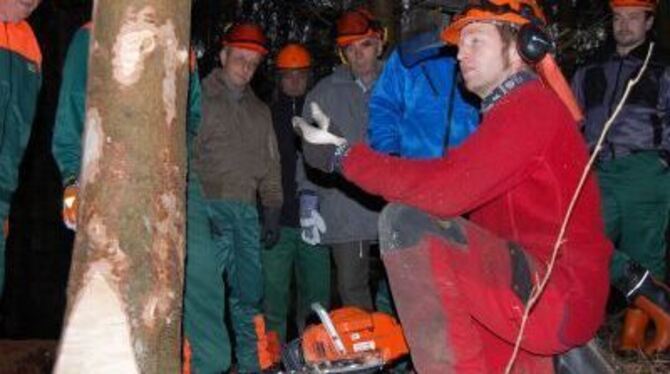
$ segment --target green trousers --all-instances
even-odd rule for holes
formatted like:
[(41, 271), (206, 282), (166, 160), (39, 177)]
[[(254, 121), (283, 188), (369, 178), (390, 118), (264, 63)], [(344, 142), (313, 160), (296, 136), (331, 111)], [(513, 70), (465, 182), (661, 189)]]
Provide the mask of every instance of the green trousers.
[(610, 269), (612, 282), (621, 280), (625, 263), (632, 259), (651, 271), (658, 279), (664, 279), (666, 272), (666, 246), (665, 237), (670, 209), (670, 171), (655, 152), (642, 152), (617, 159), (600, 163), (597, 170), (602, 196), (604, 216), (608, 235), (615, 245), (615, 250)]
[(328, 310), (330, 298), (330, 257), (328, 249), (322, 246), (314, 246), (304, 243), (300, 236), (300, 229), (282, 226), (280, 240), (272, 249), (264, 251), (262, 256), (264, 279), (264, 299), (263, 306), (268, 330), (276, 331), (279, 335), (282, 342), (286, 342), (287, 326), (287, 320), (289, 316), (289, 308), (291, 279), (295, 275), (297, 290), (297, 322), (299, 329), (303, 329), (305, 321), (309, 315), (311, 303), (318, 302)]
[(255, 316), (262, 314), (263, 276), (261, 262), (260, 231), (257, 207), (249, 203), (229, 200), (207, 200), (209, 217), (216, 254), (214, 260), (226, 269), (225, 274), (230, 293), (228, 298), (235, 341), (235, 354), (239, 373), (256, 372), (260, 371), (257, 346), (258, 341), (253, 320)]
[(223, 274), (226, 268), (227, 255), (217, 249), (213, 241), (207, 206), (199, 183), (194, 177), (189, 184), (187, 207), (187, 243), (184, 303), (184, 317), (183, 324), (185, 337), (190, 343), (192, 354), (192, 372), (200, 374), (209, 374), (226, 372), (230, 365), (231, 348), (228, 334), (225, 324), (225, 287)]

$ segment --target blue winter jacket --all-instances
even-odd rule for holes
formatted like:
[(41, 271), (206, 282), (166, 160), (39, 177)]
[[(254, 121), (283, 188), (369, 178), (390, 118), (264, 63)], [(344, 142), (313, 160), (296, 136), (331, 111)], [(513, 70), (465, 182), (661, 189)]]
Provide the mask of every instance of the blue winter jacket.
[(379, 79), (375, 85), (369, 105), (369, 117), (368, 140), (372, 148), (378, 151), (410, 158), (432, 158), (444, 156), (447, 146), (458, 145), (475, 130), (479, 122), (478, 108), (465, 100), (459, 87), (454, 86), (457, 66), (455, 58), (444, 54), (418, 63), (408, 68), (403, 65), (397, 48), (389, 58)]

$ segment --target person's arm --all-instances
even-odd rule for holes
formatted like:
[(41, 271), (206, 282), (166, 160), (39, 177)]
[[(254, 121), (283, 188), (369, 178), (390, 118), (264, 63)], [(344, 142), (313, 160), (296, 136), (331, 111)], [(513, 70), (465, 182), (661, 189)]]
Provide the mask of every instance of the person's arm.
[(659, 106), (658, 111), (663, 130), (663, 135), (662, 146), (665, 151), (666, 162), (670, 163), (670, 67), (667, 67), (665, 70), (661, 79), (659, 93), (660, 91)]
[(273, 126), (269, 109), (265, 108), (266, 112), (266, 123), (262, 124), (267, 131), (265, 133), (265, 139), (267, 159), (264, 161), (267, 163), (266, 167), (267, 173), (260, 179), (259, 186), (259, 193), (262, 206), (266, 208), (281, 208), (283, 201), (281, 177), (281, 172), (280, 157), (276, 137)]
[[(508, 191), (534, 171), (542, 161), (543, 153), (558, 127), (546, 118), (565, 118), (565, 112), (543, 106), (542, 102), (530, 99), (525, 102), (516, 101), (514, 110), (505, 113), (506, 117), (502, 118), (493, 113), (474, 135), (459, 148), (455, 149), (445, 158), (433, 160), (406, 160), (380, 154), (362, 145), (353, 146), (343, 161), (341, 168), (344, 176), (368, 192), (380, 195), (389, 201), (411, 205), (441, 217), (449, 217), (463, 214)], [(536, 106), (544, 110), (531, 113), (527, 107)]]
[(70, 184), (78, 178), (80, 170), (82, 151), (82, 135), (84, 130), (86, 89), (88, 58), (89, 30), (83, 27), (75, 35), (69, 47), (64, 66), (53, 135), (52, 151), (61, 173), (61, 178), (64, 185)]
[(371, 147), (377, 151), (389, 154), (400, 154), (401, 150), (401, 142), (399, 130), (399, 125), (403, 119), (403, 113), (405, 109), (404, 97), (403, 96), (405, 80), (407, 73), (400, 60), (396, 49), (391, 55), (385, 64), (384, 69), (375, 85), (370, 99), (369, 106), (368, 141)]

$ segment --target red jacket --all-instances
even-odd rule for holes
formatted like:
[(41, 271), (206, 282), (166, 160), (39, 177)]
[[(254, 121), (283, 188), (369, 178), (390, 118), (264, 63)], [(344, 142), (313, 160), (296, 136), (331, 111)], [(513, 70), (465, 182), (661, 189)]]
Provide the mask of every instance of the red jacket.
[[(514, 89), (493, 106), (484, 116), (478, 131), (445, 158), (434, 160), (407, 160), (378, 154), (362, 144), (354, 146), (343, 161), (342, 170), (346, 177), (366, 190), (384, 196), (388, 201), (408, 204), (442, 218), (469, 213), (470, 220), (503, 238), (519, 243), (537, 259), (546, 263), (550, 255), (566, 210), (588, 158), (587, 148), (567, 109), (554, 94), (536, 79)], [(572, 339), (582, 340), (584, 334), (592, 334), (602, 320), (608, 289), (608, 267), (612, 247), (605, 234), (597, 185), (592, 175), (584, 187), (570, 221), (557, 265), (569, 277), (571, 299), (580, 305), (569, 319), (577, 324), (567, 330)]]

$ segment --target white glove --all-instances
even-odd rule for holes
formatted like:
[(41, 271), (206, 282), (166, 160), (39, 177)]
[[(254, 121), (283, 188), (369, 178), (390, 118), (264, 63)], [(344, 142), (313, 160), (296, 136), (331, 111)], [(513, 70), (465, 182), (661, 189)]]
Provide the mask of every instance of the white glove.
[(313, 144), (331, 144), (337, 146), (341, 146), (347, 143), (345, 139), (329, 132), (328, 130), (330, 126), (330, 118), (325, 115), (317, 103), (311, 101), (310, 105), (312, 116), (316, 123), (317, 127), (311, 125), (301, 117), (297, 116), (293, 117), (292, 122), (294, 128), (300, 128), (300, 133), (304, 140)]
[(326, 227), (325, 223), (323, 219), (317, 210), (311, 210), (308, 216), (300, 219), (301, 231), (301, 237), (304, 242), (311, 245), (316, 245), (321, 243), (321, 235), (326, 232)]

